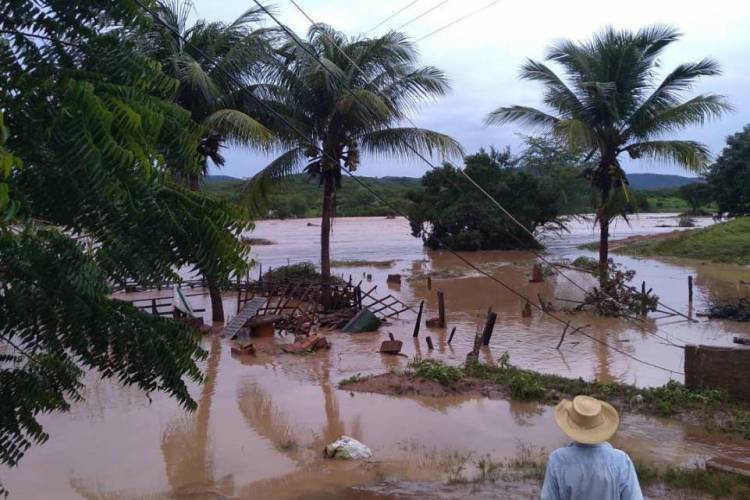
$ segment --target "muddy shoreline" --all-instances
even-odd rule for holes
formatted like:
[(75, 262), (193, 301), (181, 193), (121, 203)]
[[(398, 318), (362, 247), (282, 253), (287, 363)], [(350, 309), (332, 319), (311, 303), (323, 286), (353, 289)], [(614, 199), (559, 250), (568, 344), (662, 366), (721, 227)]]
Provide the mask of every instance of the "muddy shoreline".
[[(434, 373), (436, 378), (421, 376), (412, 369), (344, 380), (340, 384), (340, 388), (354, 392), (372, 393), (393, 396), (445, 397), (450, 396), (473, 396), (491, 399), (516, 400), (531, 400), (552, 406), (564, 398), (571, 398), (579, 394), (586, 394), (609, 401), (624, 415), (628, 413), (668, 418), (686, 424), (703, 427), (708, 430), (718, 431), (740, 439), (750, 439), (750, 405), (730, 399), (719, 391), (705, 390), (689, 390), (677, 383), (669, 383), (659, 388), (641, 389), (626, 384), (589, 382), (542, 374), (509, 366), (502, 367), (477, 364), (470, 368), (450, 368), (438, 362), (429, 360), (413, 362), (419, 372), (422, 365), (428, 365), (424, 373)], [(448, 380), (439, 371), (444, 368), (456, 371), (452, 379)]]

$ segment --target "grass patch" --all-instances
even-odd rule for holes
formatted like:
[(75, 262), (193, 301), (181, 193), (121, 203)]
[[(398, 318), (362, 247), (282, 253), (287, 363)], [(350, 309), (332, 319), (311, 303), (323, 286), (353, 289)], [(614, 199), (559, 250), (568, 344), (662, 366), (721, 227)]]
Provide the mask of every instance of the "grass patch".
[(687, 231), (680, 233), (672, 238), (656, 240), (645, 240), (632, 243), (619, 248), (617, 252), (638, 256), (664, 256), (697, 259), (725, 263), (750, 264), (750, 217), (741, 217), (731, 221), (714, 225), (707, 228)]
[(549, 404), (556, 404), (563, 398), (583, 394), (609, 401), (620, 409), (648, 415), (666, 416), (690, 423), (701, 423), (709, 429), (742, 436), (750, 440), (750, 405), (732, 399), (723, 391), (708, 388), (690, 389), (673, 380), (661, 387), (649, 388), (638, 388), (631, 385), (614, 382), (589, 382), (581, 378), (575, 379), (520, 369), (510, 364), (505, 354), (498, 365), (474, 364), (463, 367), (453, 367), (433, 359), (417, 360), (411, 364), (411, 375), (437, 381), (445, 385), (451, 385), (466, 377), (487, 381), (503, 388), (512, 399), (534, 400)]
[(365, 260), (358, 260), (334, 260), (330, 263), (332, 267), (365, 267), (388, 268), (392, 267), (396, 261), (394, 260), (375, 261)]
[(449, 385), (458, 381), (464, 376), (464, 371), (460, 368), (451, 366), (436, 360), (430, 359), (418, 359), (411, 362), (410, 366), (415, 376), (423, 378), (437, 381), (445, 385)]
[(634, 463), (639, 480), (642, 486), (658, 483), (662, 483), (674, 489), (703, 493), (715, 498), (750, 498), (750, 479), (736, 475), (717, 471), (708, 470), (696, 467), (690, 468), (670, 466), (666, 467), (655, 467), (636, 460)]
[(339, 387), (343, 387), (347, 385), (360, 382), (368, 378), (368, 377), (361, 374), (362, 373), (358, 373), (356, 374), (351, 376), (339, 382)]

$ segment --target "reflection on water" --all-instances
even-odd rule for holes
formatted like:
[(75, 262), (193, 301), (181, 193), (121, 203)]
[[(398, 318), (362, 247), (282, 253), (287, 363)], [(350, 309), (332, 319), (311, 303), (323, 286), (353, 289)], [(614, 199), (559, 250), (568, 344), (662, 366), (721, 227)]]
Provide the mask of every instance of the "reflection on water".
[[(378, 347), (389, 331), (405, 342), (403, 352), (460, 364), (471, 348), (473, 336), (490, 306), (499, 314), (492, 341), (480, 354), (482, 361), (493, 362), (507, 351), (513, 364), (548, 372), (606, 380), (614, 378), (642, 385), (660, 384), (680, 376), (646, 367), (584, 337), (571, 335), (559, 351), (555, 349), (561, 330), (560, 325), (538, 314), (522, 319), (520, 299), (481, 277), (466, 271), (460, 261), (445, 252), (427, 252), (410, 236), (405, 221), (376, 219), (369, 221), (340, 219), (335, 222), (333, 251), (336, 259), (396, 260), (390, 269), (363, 267), (336, 270), (359, 281), (369, 272), (382, 294), (392, 293), (413, 306), (424, 298), (426, 318), (437, 316), (437, 288), (446, 294), (448, 329), (423, 329), (419, 338), (412, 339), (413, 315), (408, 314), (381, 327), (380, 332), (357, 335), (329, 334), (333, 349), (305, 356), (267, 354), (264, 344), (278, 340), (260, 339), (258, 358), (233, 358), (224, 339), (206, 338), (205, 384), (190, 388), (199, 408), (187, 415), (176, 402), (156, 393), (150, 401), (134, 389), (88, 376), (87, 399), (68, 414), (41, 417), (50, 438), (48, 444), (30, 449), (20, 468), (0, 473), (15, 498), (133, 499), (138, 498), (380, 498), (398, 494), (405, 483), (418, 493), (420, 481), (445, 480), (445, 456), (490, 455), (495, 461), (515, 455), (521, 443), (550, 450), (566, 443), (554, 424), (551, 408), (532, 403), (464, 397), (422, 398), (359, 394), (337, 389), (337, 382), (349, 376), (405, 368), (408, 359), (377, 354)], [(626, 414), (615, 444), (644, 459), (689, 464), (719, 453), (741, 459), (750, 456), (750, 443), (705, 433), (702, 429)], [(617, 256), (617, 260), (634, 269), (672, 307), (687, 311), (686, 275), (696, 276), (695, 311), (702, 309), (709, 300), (745, 293), (738, 280), (750, 280), (748, 269), (674, 261), (647, 261)], [(580, 291), (557, 275), (540, 284), (528, 283), (533, 256), (526, 252), (484, 252), (465, 255), (473, 262), (526, 295), (565, 305), (555, 298), (578, 299)], [(683, 352), (629, 322), (578, 314), (569, 319), (591, 325), (590, 333), (632, 355), (681, 372)], [(253, 249), (265, 269), (315, 256), (319, 228), (306, 226), (306, 221), (260, 222), (255, 235), (277, 241), (276, 245)], [(707, 321), (692, 324), (658, 316), (648, 324), (673, 342), (729, 344), (733, 335), (750, 333), (745, 324)], [(376, 460), (365, 464), (323, 460), (321, 448), (342, 434), (350, 435), (372, 447)], [(548, 246), (553, 257), (583, 255), (573, 243), (591, 239), (583, 226)], [(628, 231), (650, 232), (665, 218), (640, 217)], [(400, 289), (389, 289), (385, 279), (388, 272), (405, 274)], [(426, 279), (407, 280), (408, 275), (433, 274), (433, 290), (427, 290)], [(584, 285), (592, 283), (587, 275), (569, 274)], [(423, 340), (430, 334), (436, 347), (429, 352)], [(234, 297), (227, 295), (226, 309), (234, 310)], [(448, 346), (448, 334), (456, 326), (453, 342)]]

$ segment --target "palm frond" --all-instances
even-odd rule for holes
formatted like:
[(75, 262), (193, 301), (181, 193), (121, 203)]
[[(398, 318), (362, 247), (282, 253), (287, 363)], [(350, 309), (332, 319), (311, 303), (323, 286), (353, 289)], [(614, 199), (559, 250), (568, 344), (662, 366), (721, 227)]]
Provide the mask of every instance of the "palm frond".
[(634, 158), (644, 157), (659, 161), (665, 161), (679, 165), (690, 171), (698, 174), (702, 174), (711, 161), (710, 149), (704, 144), (695, 141), (681, 140), (664, 140), (662, 141), (648, 141), (631, 144), (624, 149)]
[(545, 87), (545, 103), (557, 111), (568, 116), (579, 116), (585, 112), (585, 107), (576, 94), (546, 65), (540, 62), (528, 59), (521, 69), (521, 78), (527, 80), (541, 82)]
[(363, 151), (376, 157), (388, 156), (409, 159), (422, 155), (427, 157), (437, 154), (444, 158), (461, 158), (465, 152), (459, 143), (447, 135), (425, 129), (404, 127), (402, 128), (390, 128), (366, 133), (355, 138)]
[(240, 202), (247, 207), (252, 215), (263, 215), (262, 211), (266, 205), (268, 196), (273, 186), (277, 183), (293, 174), (298, 173), (303, 169), (305, 156), (303, 147), (296, 147), (282, 154), (256, 174), (244, 184), (240, 196)]
[(178, 78), (186, 88), (190, 89), (192, 94), (198, 94), (206, 103), (214, 103), (221, 95), (221, 91), (204, 67), (197, 61), (186, 54), (182, 54), (174, 57), (174, 60), (178, 69)]
[(630, 121), (634, 124), (647, 119), (652, 115), (669, 106), (673, 106), (679, 102), (681, 93), (690, 89), (698, 78), (705, 76), (713, 76), (721, 74), (721, 69), (716, 61), (707, 58), (695, 63), (687, 63), (679, 65), (668, 75), (664, 79), (649, 97), (645, 99), (638, 109), (634, 112)]
[(700, 95), (682, 103), (665, 109), (633, 124), (625, 133), (639, 139), (643, 140), (656, 135), (668, 132), (673, 132), (690, 125), (703, 125), (709, 120), (718, 118), (726, 112), (732, 111), (733, 107), (727, 102), (724, 96), (712, 94)]
[(218, 132), (231, 144), (239, 146), (254, 146), (267, 147), (274, 137), (271, 131), (258, 121), (241, 111), (233, 109), (222, 109), (214, 112), (204, 119), (203, 124), (207, 127)]
[(563, 140), (571, 150), (575, 151), (585, 149), (589, 150), (597, 147), (597, 141), (596, 132), (590, 128), (588, 124), (584, 121), (576, 119), (563, 119), (556, 122), (553, 126), (553, 132), (555, 136)]
[(561, 119), (538, 109), (530, 107), (517, 105), (508, 107), (501, 107), (488, 114), (484, 121), (485, 125), (501, 125), (513, 122), (526, 126), (534, 127), (544, 129), (552, 129)]

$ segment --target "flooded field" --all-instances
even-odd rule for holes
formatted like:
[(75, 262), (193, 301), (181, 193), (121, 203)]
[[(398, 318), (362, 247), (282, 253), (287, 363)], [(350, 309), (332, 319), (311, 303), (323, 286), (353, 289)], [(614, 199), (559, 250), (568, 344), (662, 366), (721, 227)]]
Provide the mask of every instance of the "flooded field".
[[(145, 498), (406, 498), (465, 497), (465, 490), (442, 489), (460, 467), (467, 471), (482, 456), (499, 462), (516, 456), (523, 450), (551, 450), (567, 442), (554, 424), (552, 408), (533, 403), (464, 397), (434, 398), (357, 394), (337, 388), (338, 382), (353, 375), (376, 373), (407, 366), (408, 358), (381, 356), (376, 350), (388, 331), (404, 341), (404, 353), (461, 364), (470, 348), (474, 333), (490, 306), (499, 314), (490, 346), (482, 350), (479, 360), (493, 362), (506, 351), (516, 366), (567, 376), (620, 380), (642, 386), (660, 385), (671, 379), (682, 380), (682, 350), (670, 344), (698, 343), (729, 346), (733, 336), (750, 336), (747, 324), (702, 320), (692, 324), (678, 316), (654, 315), (645, 328), (639, 323), (595, 317), (585, 313), (567, 316), (575, 324), (591, 324), (590, 333), (616, 350), (578, 335), (569, 337), (558, 352), (555, 348), (563, 328), (537, 312), (530, 318), (521, 318), (522, 301), (445, 252), (428, 252), (409, 233), (405, 220), (371, 219), (336, 219), (333, 232), (332, 257), (339, 261), (393, 261), (379, 265), (339, 265), (335, 272), (382, 293), (392, 293), (414, 307), (424, 298), (427, 318), (437, 316), (437, 289), (445, 292), (448, 329), (424, 329), (418, 341), (411, 338), (415, 315), (408, 312), (372, 334), (327, 333), (333, 349), (304, 356), (270, 354), (269, 344), (289, 339), (261, 339), (257, 358), (234, 358), (225, 339), (205, 338), (207, 384), (191, 388), (200, 408), (188, 415), (174, 401), (155, 393), (150, 400), (138, 391), (89, 376), (85, 401), (66, 414), (47, 415), (40, 419), (51, 438), (45, 445), (32, 448), (16, 470), (0, 470), (0, 477), (14, 498), (140, 499)], [(678, 261), (640, 260), (617, 255), (614, 259), (637, 272), (636, 281), (645, 280), (669, 307), (693, 316), (712, 299), (745, 296), (743, 280), (750, 281), (750, 271), (746, 267)], [(644, 460), (658, 463), (693, 464), (715, 454), (750, 460), (750, 443), (661, 419), (626, 414), (614, 444)], [(534, 255), (527, 252), (480, 252), (464, 254), (471, 262), (534, 299), (538, 294), (559, 306), (581, 297), (581, 291), (560, 275), (548, 276), (543, 284), (528, 283)], [(253, 257), (265, 268), (318, 259), (319, 228), (316, 220), (260, 221), (253, 235), (276, 243), (253, 248)], [(321, 450), (344, 433), (371, 446), (375, 459), (362, 464), (323, 460)], [(576, 248), (578, 244), (596, 239), (589, 223), (573, 224), (571, 233), (547, 240), (549, 258), (559, 259), (593, 254)], [(643, 214), (629, 226), (618, 224), (612, 238), (674, 230), (675, 216)], [(687, 275), (694, 275), (696, 286), (692, 309), (687, 303)], [(512, 493), (512, 497), (534, 496), (537, 486), (533, 482)], [(569, 271), (565, 274), (581, 285), (591, 285), (589, 276)], [(389, 272), (403, 274), (401, 286), (385, 283)], [(224, 308), (234, 313), (237, 299), (228, 293)], [(197, 308), (209, 303), (198, 295), (190, 298)], [(429, 352), (423, 338), (430, 334), (436, 347)], [(452, 345), (446, 344), (449, 330), (457, 327)], [(500, 490), (489, 490), (477, 496), (498, 497)], [(143, 293), (147, 297), (171, 294), (165, 291)], [(432, 275), (432, 290), (427, 289), (426, 275)], [(642, 364), (628, 354), (659, 367)]]

